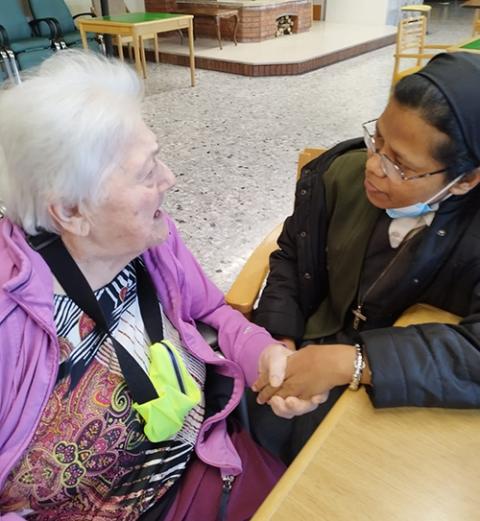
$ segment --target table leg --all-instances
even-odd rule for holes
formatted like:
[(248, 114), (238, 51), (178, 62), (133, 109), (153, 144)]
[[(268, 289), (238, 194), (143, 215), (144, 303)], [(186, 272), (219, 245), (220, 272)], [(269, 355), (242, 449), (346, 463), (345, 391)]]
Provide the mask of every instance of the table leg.
[(122, 38), (120, 35), (116, 35), (118, 51), (120, 60), (123, 62), (124, 60), (123, 47)]
[(194, 85), (195, 87), (195, 61), (194, 54), (193, 31), (193, 18), (189, 20), (188, 31), (189, 48), (190, 58), (191, 81), (192, 88)]
[(143, 72), (142, 68), (140, 51), (139, 44), (139, 36), (138, 36), (135, 31), (132, 35), (135, 60), (135, 64), (137, 72), (137, 74), (141, 77), (143, 77)]
[(140, 45), (142, 62), (143, 76), (146, 80), (147, 75), (146, 58), (145, 53), (145, 49), (143, 36), (139, 36)]
[(233, 34), (233, 40), (235, 45), (237, 45), (237, 32), (239, 19), (238, 15), (234, 15), (235, 21), (234, 29)]
[(158, 39), (158, 35), (156, 32), (154, 35), (154, 47), (155, 57), (155, 61), (158, 65), (159, 61), (159, 48)]
[(88, 45), (85, 31), (81, 24), (79, 24), (79, 28), (81, 37), (82, 45), (84, 49), (88, 49)]
[(216, 29), (217, 33), (217, 38), (219, 43), (219, 47), (221, 51), (222, 49), (221, 35), (221, 31), (220, 24), (221, 20), (219, 16), (215, 16)]

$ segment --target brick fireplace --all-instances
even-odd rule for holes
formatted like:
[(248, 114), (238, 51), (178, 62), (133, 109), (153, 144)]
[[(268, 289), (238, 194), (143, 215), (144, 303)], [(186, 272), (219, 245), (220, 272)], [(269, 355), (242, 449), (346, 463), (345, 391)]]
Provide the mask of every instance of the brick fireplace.
[[(239, 23), (237, 31), (237, 41), (242, 42), (258, 42), (276, 37), (277, 25), (277, 20), (287, 13), (295, 20), (292, 32), (304, 32), (310, 29), (312, 21), (312, 0), (265, 0), (211, 1), (153, 0), (145, 0), (146, 11), (174, 12), (177, 5), (185, 9), (190, 5), (213, 5), (220, 7), (239, 9)], [(199, 19), (195, 24), (195, 33), (199, 36), (216, 37), (215, 26), (207, 20)], [(233, 32), (233, 20), (221, 20), (222, 37), (229, 40)]]

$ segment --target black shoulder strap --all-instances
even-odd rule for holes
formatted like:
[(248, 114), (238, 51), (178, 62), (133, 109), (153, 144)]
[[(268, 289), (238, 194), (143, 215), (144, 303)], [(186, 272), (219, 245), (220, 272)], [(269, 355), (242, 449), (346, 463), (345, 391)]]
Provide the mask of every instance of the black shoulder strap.
[[(44, 259), (49, 266), (52, 272), (67, 294), (77, 305), (84, 312), (94, 321), (97, 329), (108, 335), (112, 342), (123, 374), (133, 399), (139, 404), (155, 399), (158, 395), (149, 377), (128, 351), (113, 337), (104, 314), (88, 282), (58, 235), (47, 233), (29, 237), (29, 243)], [(141, 315), (148, 334), (152, 343), (163, 341), (163, 330), (162, 319), (158, 301), (153, 283), (147, 271), (140, 260), (136, 258), (134, 262), (137, 278), (137, 290)]]

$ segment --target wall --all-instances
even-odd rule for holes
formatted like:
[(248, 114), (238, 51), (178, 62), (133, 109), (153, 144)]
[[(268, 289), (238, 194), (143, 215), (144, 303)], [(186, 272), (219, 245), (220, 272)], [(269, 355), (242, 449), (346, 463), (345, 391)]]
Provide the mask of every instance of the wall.
[(416, 4), (423, 3), (423, 0), (327, 0), (326, 5), (326, 21), (338, 23), (347, 23), (367, 25), (397, 25), (401, 6), (407, 4)]
[[(66, 2), (73, 14), (81, 12), (87, 12), (90, 10), (91, 0), (66, 0)], [(145, 11), (144, 0), (124, 0), (129, 10), (133, 12), (136, 11)]]

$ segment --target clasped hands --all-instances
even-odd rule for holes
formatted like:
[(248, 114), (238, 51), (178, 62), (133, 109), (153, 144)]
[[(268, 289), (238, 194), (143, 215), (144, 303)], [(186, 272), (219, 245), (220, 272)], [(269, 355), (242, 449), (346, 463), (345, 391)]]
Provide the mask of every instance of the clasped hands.
[(327, 400), (330, 390), (334, 387), (349, 383), (351, 379), (355, 357), (355, 346), (343, 344), (314, 344), (306, 346), (297, 351), (285, 347), (279, 344), (272, 344), (263, 351), (259, 360), (259, 376), (252, 386), (252, 390), (258, 393), (257, 400), (259, 404), (268, 403), (276, 415), (286, 418), (290, 418), (310, 412)]

